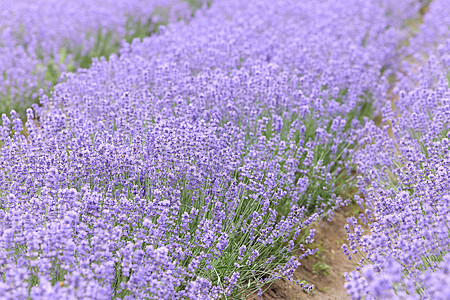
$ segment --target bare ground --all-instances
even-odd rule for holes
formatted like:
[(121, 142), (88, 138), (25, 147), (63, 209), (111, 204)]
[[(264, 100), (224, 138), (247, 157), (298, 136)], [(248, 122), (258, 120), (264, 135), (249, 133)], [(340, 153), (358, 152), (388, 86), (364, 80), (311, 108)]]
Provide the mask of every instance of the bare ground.
[(315, 299), (321, 300), (350, 299), (344, 288), (344, 272), (350, 272), (354, 270), (353, 262), (348, 260), (341, 248), (342, 244), (346, 242), (347, 236), (344, 226), (347, 222), (347, 217), (354, 215), (352, 208), (348, 207), (347, 208), (337, 211), (331, 223), (325, 220), (315, 225), (316, 230), (315, 241), (310, 248), (320, 248), (318, 253), (300, 261), (302, 265), (298, 269), (295, 273), (294, 279), (303, 280), (315, 286), (314, 292), (310, 294), (305, 293), (301, 288), (286, 280), (281, 280), (277, 281), (270, 286), (263, 295), (263, 300), (276, 300), (287, 299), (292, 300)]

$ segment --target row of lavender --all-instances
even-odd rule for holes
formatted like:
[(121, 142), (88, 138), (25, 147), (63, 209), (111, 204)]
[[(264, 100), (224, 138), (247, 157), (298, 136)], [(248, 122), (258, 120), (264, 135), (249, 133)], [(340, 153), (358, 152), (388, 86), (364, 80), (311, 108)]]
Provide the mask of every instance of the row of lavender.
[(367, 202), (366, 217), (371, 219), (369, 235), (364, 235), (360, 226), (356, 224), (356, 219), (352, 218), (348, 227), (350, 246), (343, 246), (348, 255), (355, 254), (360, 258), (357, 269), (361, 271), (348, 274), (346, 288), (353, 299), (389, 299), (393, 298), (408, 299), (448, 299), (450, 292), (450, 256), (448, 252), (450, 244), (449, 228), (450, 212), (450, 135), (448, 131), (450, 118), (450, 9), (446, 1), (436, 0), (431, 3), (417, 34), (410, 39), (410, 43), (404, 50), (397, 76), (397, 82), (392, 91), (399, 97), (383, 109), (384, 128), (377, 128), (372, 122), (368, 122), (363, 130), (366, 137), (353, 158), (359, 172), (359, 187)]
[(303, 1), (285, 0), (272, 2), (216, 1), (210, 10), (200, 12), (190, 24), (171, 24), (160, 34), (122, 48), (120, 55), (96, 61), (90, 69), (66, 75), (63, 83), (56, 86), (51, 98), (41, 96), (42, 107), (27, 111), (27, 138), (19, 134), (23, 124), (14, 111), (9, 118), (3, 116), (0, 168), (1, 212), (1, 270), (4, 275), (0, 290), (6, 297), (59, 298), (196, 298), (243, 297), (280, 277), (290, 277), (299, 263), (292, 253), (304, 249), (303, 258), (313, 252), (301, 245), (312, 241), (314, 232), (308, 232), (307, 226), (329, 208), (340, 206), (352, 183), (353, 155), (365, 134), (369, 118), (383, 110), (389, 86), (386, 75), (395, 74), (402, 52), (395, 51), (405, 37), (403, 22), (417, 14), (419, 3), (404, 1), (401, 8), (396, 1)]
[(99, 56), (108, 56), (117, 46), (122, 39), (137, 37), (155, 30), (155, 26), (180, 19), (187, 19), (191, 17), (192, 9), (185, 1), (177, 0), (166, 0), (150, 1), (146, 0), (120, 1), (110, 1), (36, 0), (17, 1), (1, 0), (0, 6), (0, 114), (9, 111), (12, 107), (21, 112), (31, 105), (38, 98), (40, 89), (47, 93), (53, 86), (61, 73), (88, 66), (92, 57)]

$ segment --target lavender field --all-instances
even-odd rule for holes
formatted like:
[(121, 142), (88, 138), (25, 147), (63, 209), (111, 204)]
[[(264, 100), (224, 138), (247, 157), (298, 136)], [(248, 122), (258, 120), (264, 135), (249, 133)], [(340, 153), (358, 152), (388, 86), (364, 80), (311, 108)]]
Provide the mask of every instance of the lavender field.
[[(339, 246), (341, 255), (354, 263), (352, 271), (339, 274), (346, 299), (450, 299), (450, 132), (450, 6), (447, 0), (251, 0), (89, 0), (0, 0), (0, 266), (0, 299), (289, 299), (268, 294), (272, 285), (287, 280), (299, 288), (294, 299), (339, 299), (337, 289), (322, 293), (302, 274), (303, 262), (328, 253), (316, 247), (323, 237), (316, 238), (316, 227), (352, 211), (342, 228), (346, 238)], [(316, 262), (315, 273), (325, 277), (330, 266)]]

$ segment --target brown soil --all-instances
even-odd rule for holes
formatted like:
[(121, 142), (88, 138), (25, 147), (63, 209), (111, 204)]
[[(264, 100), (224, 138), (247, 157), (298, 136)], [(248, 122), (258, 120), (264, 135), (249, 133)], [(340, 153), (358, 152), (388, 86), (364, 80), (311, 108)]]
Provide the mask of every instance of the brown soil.
[(348, 207), (335, 213), (334, 219), (330, 222), (325, 220), (313, 226), (316, 230), (315, 241), (310, 248), (318, 248), (319, 252), (301, 261), (301, 265), (295, 273), (294, 279), (303, 280), (315, 286), (314, 292), (308, 294), (299, 287), (286, 280), (281, 280), (277, 281), (270, 286), (263, 295), (263, 300), (276, 300), (287, 299), (291, 300), (316, 299), (324, 300), (345, 299), (350, 299), (344, 288), (344, 272), (350, 272), (354, 270), (353, 261), (349, 261), (341, 249), (342, 244), (346, 243), (347, 235), (344, 226), (347, 222), (347, 217), (354, 215), (353, 208)]

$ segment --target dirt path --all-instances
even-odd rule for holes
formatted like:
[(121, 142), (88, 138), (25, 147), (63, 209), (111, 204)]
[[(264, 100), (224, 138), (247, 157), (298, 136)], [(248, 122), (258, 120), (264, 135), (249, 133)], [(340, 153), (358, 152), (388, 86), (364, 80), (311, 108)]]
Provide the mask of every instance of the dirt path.
[(343, 276), (344, 272), (350, 272), (354, 270), (353, 262), (348, 260), (341, 249), (341, 245), (346, 242), (347, 234), (344, 227), (347, 222), (347, 217), (354, 215), (352, 208), (349, 207), (336, 212), (332, 221), (328, 222), (325, 220), (313, 227), (316, 228), (315, 243), (313, 243), (311, 248), (318, 248), (319, 252), (301, 261), (302, 264), (295, 273), (294, 279), (304, 280), (315, 286), (315, 290), (313, 294), (307, 294), (301, 288), (286, 280), (281, 280), (274, 283), (263, 295), (263, 300), (276, 300), (287, 299), (291, 300), (316, 299), (324, 300), (345, 299), (350, 299), (347, 294), (344, 288), (344, 280)]

